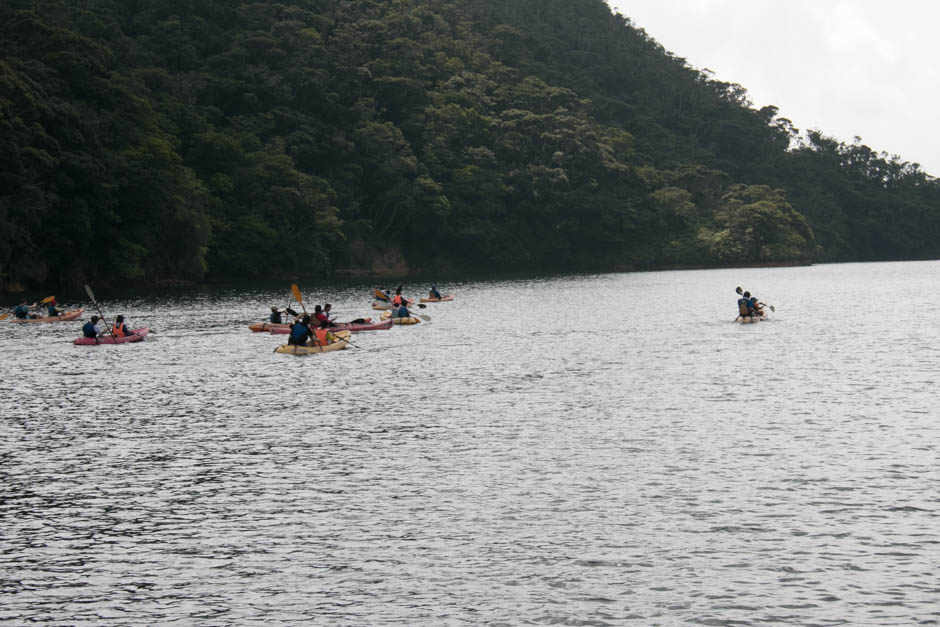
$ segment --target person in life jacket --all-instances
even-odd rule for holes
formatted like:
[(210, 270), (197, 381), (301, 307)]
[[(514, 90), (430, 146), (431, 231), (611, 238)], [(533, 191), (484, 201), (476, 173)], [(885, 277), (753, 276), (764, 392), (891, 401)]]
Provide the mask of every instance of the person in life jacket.
[(429, 291), (429, 297), (432, 298), (440, 300), (442, 298), (441, 294), (438, 289), (437, 290), (436, 284), (432, 284), (431, 288)]
[(50, 317), (57, 317), (62, 313), (57, 308), (55, 299), (54, 299), (48, 303), (47, 310), (47, 315)]
[(310, 321), (310, 316), (306, 313), (300, 320), (296, 321), (292, 324), (288, 341), (289, 344), (299, 346), (306, 346), (307, 341), (312, 335), (309, 325)]
[(403, 302), (396, 308), (392, 310), (392, 318), (406, 318), (411, 316), (406, 304)]
[(118, 315), (115, 320), (114, 324), (112, 326), (112, 333), (115, 338), (128, 336), (132, 334), (131, 330), (126, 326), (123, 315)]
[(83, 336), (87, 338), (99, 338), (102, 334), (102, 330), (98, 326), (99, 316), (93, 315), (90, 320), (91, 321), (85, 323), (82, 328)]
[[(750, 312), (752, 316), (759, 317), (763, 315), (764, 313), (763, 309), (756, 296), (750, 296), (748, 303), (748, 307)], [(747, 297), (749, 293), (745, 293), (745, 297)]]
[(29, 307), (26, 300), (24, 298), (14, 310), (14, 316), (18, 319), (27, 319), (29, 316)]
[(282, 320), (281, 313), (276, 306), (271, 306), (271, 313), (269, 317), (269, 322), (275, 324), (282, 324)]
[(326, 303), (323, 307), (323, 313), (328, 324), (328, 326), (335, 326), (335, 324), (331, 318), (332, 305), (330, 303)]
[(738, 313), (740, 317), (746, 317), (750, 316), (749, 297), (749, 293), (742, 293), (740, 298), (737, 301), (738, 309), (739, 307)]
[(392, 298), (392, 302), (394, 305), (401, 306), (406, 299), (403, 298), (402, 293), (402, 286), (398, 286), (395, 296)]
[(316, 341), (321, 347), (327, 346), (335, 341), (335, 337), (329, 329), (329, 321), (327, 320), (321, 322), (319, 326), (314, 330)]
[(318, 328), (324, 321), (328, 321), (328, 315), (324, 311), (321, 305), (317, 304), (314, 311), (314, 318), (315, 324)]

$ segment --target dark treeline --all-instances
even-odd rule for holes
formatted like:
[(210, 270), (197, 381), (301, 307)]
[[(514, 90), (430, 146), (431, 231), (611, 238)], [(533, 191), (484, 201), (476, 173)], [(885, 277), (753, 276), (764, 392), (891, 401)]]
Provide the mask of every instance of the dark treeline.
[(212, 277), (329, 275), (346, 269), (444, 272), (465, 269), (587, 270), (702, 265), (940, 257), (940, 183), (916, 166), (855, 143), (847, 146), (818, 132), (800, 133), (772, 107), (753, 109), (742, 86), (715, 81), (667, 51), (600, 0), (292, 0), (259, 4), (231, 0), (5, 0), (0, 6), (0, 286), (74, 284), (86, 281), (189, 280)]

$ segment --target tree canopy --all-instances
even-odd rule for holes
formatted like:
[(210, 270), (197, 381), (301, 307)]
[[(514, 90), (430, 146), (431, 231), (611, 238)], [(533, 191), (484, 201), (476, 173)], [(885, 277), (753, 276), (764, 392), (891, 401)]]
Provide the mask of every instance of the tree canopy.
[(802, 134), (773, 107), (753, 108), (742, 86), (722, 83), (665, 51), (653, 38), (599, 0), (287, 0), (275, 3), (211, 0), (83, 0), (9, 0), (0, 5), (0, 286), (72, 284), (88, 281), (197, 280), (206, 277), (284, 277), (379, 269), (390, 258), (418, 271), (512, 268), (545, 271), (847, 260), (934, 258), (940, 256), (940, 183), (918, 167), (855, 142), (849, 146), (814, 130)]

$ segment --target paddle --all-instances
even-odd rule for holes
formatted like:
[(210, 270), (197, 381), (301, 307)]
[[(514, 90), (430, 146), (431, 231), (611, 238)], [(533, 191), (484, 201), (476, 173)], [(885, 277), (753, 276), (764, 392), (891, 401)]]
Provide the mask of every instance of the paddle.
[(301, 293), (297, 284), (291, 284), (291, 290), (296, 301), (301, 305), (303, 310), (305, 314), (307, 313), (305, 307), (303, 303), (303, 298)]
[(7, 313), (3, 313), (5, 314), (0, 315), (0, 321), (1, 321), (7, 318), (11, 314)]
[[(114, 335), (113, 330), (104, 317), (102, 312), (89, 285), (85, 284), (84, 288), (87, 294), (95, 306), (102, 320), (107, 327), (112, 338), (117, 344), (117, 339)], [(97, 344), (97, 337), (96, 342)]]

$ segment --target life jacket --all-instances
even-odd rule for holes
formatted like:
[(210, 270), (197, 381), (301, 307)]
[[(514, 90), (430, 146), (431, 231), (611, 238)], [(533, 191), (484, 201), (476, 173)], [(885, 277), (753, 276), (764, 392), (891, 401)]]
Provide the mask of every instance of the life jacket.
[(394, 298), (392, 300), (393, 304), (397, 305), (401, 305), (402, 303), (402, 297), (400, 294), (396, 294)]
[(403, 305), (396, 310), (396, 317), (401, 318), (405, 318), (410, 316), (410, 312), (408, 311), (406, 306)]
[(90, 321), (83, 325), (82, 329), (84, 337), (89, 338), (97, 338), (97, 330), (94, 323)]
[(16, 318), (21, 319), (26, 319), (28, 316), (28, 312), (29, 310), (27, 306), (23, 305), (18, 305), (15, 309), (14, 314)]
[(272, 312), (269, 317), (269, 322), (276, 324), (282, 324), (282, 319), (280, 312)]
[(112, 334), (116, 337), (124, 337), (128, 334), (125, 323), (115, 323), (112, 327)]
[(306, 325), (300, 322), (298, 322), (291, 326), (290, 338), (295, 343), (303, 343), (306, 339), (309, 331)]
[(328, 315), (325, 313), (321, 311), (321, 312), (315, 315), (316, 320), (319, 322), (326, 320), (328, 321)]
[(749, 300), (744, 298), (742, 298), (737, 301), (739, 309), (739, 316), (746, 317), (750, 315)]
[(47, 310), (47, 312), (50, 317), (57, 316), (59, 315), (59, 312), (55, 305), (56, 304), (49, 304)]
[(321, 346), (326, 346), (329, 342), (328, 334), (331, 332), (327, 329), (323, 328), (316, 328), (315, 331), (315, 335), (318, 342)]

